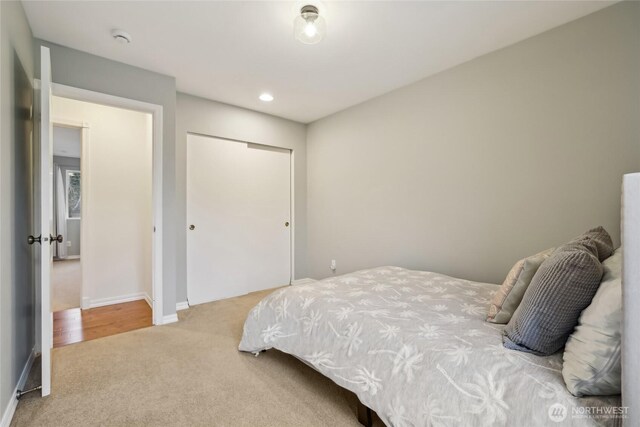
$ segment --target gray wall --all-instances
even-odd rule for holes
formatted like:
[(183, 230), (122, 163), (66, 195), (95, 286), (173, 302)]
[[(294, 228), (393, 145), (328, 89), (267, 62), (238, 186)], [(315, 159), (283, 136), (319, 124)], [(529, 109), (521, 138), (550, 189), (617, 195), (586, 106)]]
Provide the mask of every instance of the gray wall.
[(32, 87), (34, 70), (32, 35), (20, 2), (1, 1), (0, 6), (0, 195), (0, 282), (0, 418), (13, 397), (13, 393), (22, 371), (35, 344), (34, 289), (32, 270), (32, 248), (26, 244), (26, 233), (32, 232), (31, 204), (32, 200), (31, 161), (31, 147), (28, 134), (32, 124), (28, 110), (15, 108), (21, 93), (33, 97)]
[(521, 257), (561, 243), (593, 226), (602, 224), (619, 243), (621, 174), (640, 170), (640, 2), (623, 2), (601, 11), (312, 123), (308, 129), (308, 222), (309, 274), (317, 278), (330, 275), (329, 260), (337, 259), (338, 274), (373, 266), (393, 264), (411, 268), (430, 270), (480, 281), (501, 282), (512, 264)]
[(160, 105), (163, 107), (163, 231), (163, 307), (165, 316), (176, 312), (176, 259), (178, 254), (176, 244), (176, 220), (177, 204), (175, 182), (176, 177), (175, 160), (175, 139), (176, 97), (175, 78), (159, 74), (44, 41), (36, 40), (37, 53), (36, 60), (36, 74), (39, 74), (39, 46), (44, 45), (51, 49), (53, 82), (57, 83), (108, 94)]
[[(81, 252), (80, 244), (81, 240), (80, 236), (81, 224), (81, 220), (75, 219), (66, 219), (66, 226), (67, 228), (63, 244), (67, 246), (67, 242), (71, 242), (71, 246), (67, 248), (67, 256), (79, 256)], [(62, 171), (62, 176), (65, 177), (68, 170), (80, 170), (81, 168), (80, 158), (60, 156), (54, 156), (53, 159), (54, 165), (60, 166)], [(54, 196), (56, 193), (56, 181), (54, 178)], [(54, 202), (54, 210), (55, 208), (55, 200)]]
[(187, 230), (186, 215), (186, 165), (187, 133), (195, 133), (293, 149), (294, 158), (295, 208), (295, 278), (301, 278), (306, 276), (306, 220), (307, 214), (306, 203), (307, 197), (306, 142), (306, 126), (296, 122), (217, 102), (179, 93), (177, 99), (176, 190), (179, 209), (177, 213), (178, 232), (177, 241), (177, 274), (178, 280), (177, 301), (187, 301), (186, 277), (186, 234)]

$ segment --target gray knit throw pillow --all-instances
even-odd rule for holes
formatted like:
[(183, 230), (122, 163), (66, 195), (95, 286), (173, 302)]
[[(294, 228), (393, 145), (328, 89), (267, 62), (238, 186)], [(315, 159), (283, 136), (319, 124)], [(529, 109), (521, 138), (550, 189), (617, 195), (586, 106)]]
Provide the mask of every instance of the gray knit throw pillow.
[(602, 227), (598, 227), (560, 247), (541, 265), (524, 295), (523, 299), (504, 331), (503, 342), (506, 348), (528, 352), (540, 355), (550, 355), (563, 348), (568, 338), (575, 328), (582, 310), (589, 305), (600, 284), (603, 272), (600, 259), (605, 260), (613, 251), (613, 244), (610, 237)]

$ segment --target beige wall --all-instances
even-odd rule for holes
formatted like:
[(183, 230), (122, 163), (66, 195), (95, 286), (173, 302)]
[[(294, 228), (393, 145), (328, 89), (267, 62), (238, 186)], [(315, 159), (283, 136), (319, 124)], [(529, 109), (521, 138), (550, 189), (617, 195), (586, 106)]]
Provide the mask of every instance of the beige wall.
[(295, 227), (295, 278), (306, 277), (306, 221), (307, 215), (306, 202), (307, 198), (306, 141), (306, 126), (299, 123), (235, 106), (178, 93), (177, 97), (176, 138), (176, 192), (179, 208), (177, 214), (178, 225), (176, 270), (178, 279), (176, 293), (178, 302), (187, 300), (186, 244), (186, 167), (187, 133), (194, 133), (280, 147), (293, 150), (294, 167)]
[(152, 209), (152, 118), (150, 114), (62, 98), (54, 97), (52, 104), (52, 119), (88, 123), (88, 141), (84, 143), (81, 162), (82, 168), (83, 203), (82, 212), (82, 239), (83, 301), (86, 297), (92, 304), (144, 293), (151, 296)]
[(640, 25), (640, 3), (627, 1), (369, 101), (309, 125), (307, 140), (308, 160), (308, 272), (315, 278), (330, 276), (329, 261), (336, 258), (339, 273), (388, 264), (435, 271), (480, 281), (500, 282), (516, 259), (561, 243), (595, 225), (603, 225), (619, 243), (621, 174), (640, 170)]

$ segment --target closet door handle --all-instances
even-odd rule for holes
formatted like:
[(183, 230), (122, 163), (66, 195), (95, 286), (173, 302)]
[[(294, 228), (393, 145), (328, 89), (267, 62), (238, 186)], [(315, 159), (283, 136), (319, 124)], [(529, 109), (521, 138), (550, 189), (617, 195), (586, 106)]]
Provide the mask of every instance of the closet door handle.
[(56, 236), (55, 237), (51, 235), (50, 234), (50, 238), (49, 243), (51, 244), (55, 241), (59, 243), (62, 243), (63, 241), (63, 236), (60, 234)]

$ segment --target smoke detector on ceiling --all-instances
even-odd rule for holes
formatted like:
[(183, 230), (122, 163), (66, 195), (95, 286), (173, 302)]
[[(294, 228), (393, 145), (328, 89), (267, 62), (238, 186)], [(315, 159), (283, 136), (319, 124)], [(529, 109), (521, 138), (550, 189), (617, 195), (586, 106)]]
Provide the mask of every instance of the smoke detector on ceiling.
[(127, 44), (131, 43), (132, 39), (130, 34), (122, 30), (118, 29), (114, 29), (111, 33), (112, 37), (118, 42), (122, 44)]

